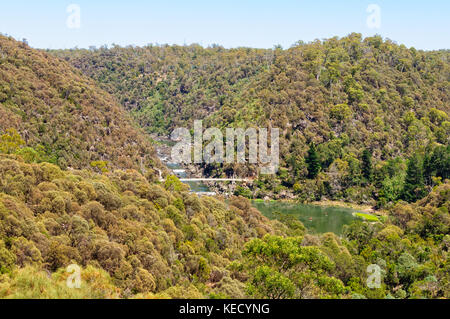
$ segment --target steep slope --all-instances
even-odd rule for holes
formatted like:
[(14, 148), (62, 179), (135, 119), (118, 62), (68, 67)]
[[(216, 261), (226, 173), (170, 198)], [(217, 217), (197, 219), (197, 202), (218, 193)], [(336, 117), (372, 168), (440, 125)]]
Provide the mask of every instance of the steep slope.
[[(0, 143), (0, 298), (224, 298), (363, 298), (448, 298), (450, 293), (448, 264), (450, 183), (441, 179), (448, 174), (448, 146), (430, 145), (424, 158), (423, 175), (415, 157), (408, 161), (407, 170), (402, 159), (376, 163), (373, 182), (367, 177), (365, 188), (376, 187), (381, 178), (395, 178), (399, 171), (406, 174), (405, 182), (413, 196), (424, 177), (435, 186), (430, 194), (414, 204), (396, 203), (375, 223), (359, 221), (346, 228), (342, 238), (330, 233), (319, 235), (308, 234), (300, 222), (287, 216), (278, 216), (279, 220), (269, 220), (256, 211), (244, 197), (234, 197), (226, 202), (193, 194), (174, 176), (168, 177), (162, 186), (134, 169), (113, 169), (153, 166), (151, 149), (143, 136), (112, 98), (65, 63), (10, 39), (0, 37), (0, 111), (2, 133)], [(296, 74), (290, 71), (288, 81), (281, 71), (285, 64), (267, 63), (265, 72), (253, 67), (248, 77), (238, 72), (237, 79), (224, 92), (235, 92), (226, 97), (208, 120), (220, 124), (283, 123), (284, 104), (271, 108), (280, 97), (270, 97), (272, 93), (287, 97), (304, 79), (302, 74), (297, 75), (300, 83), (295, 84)], [(424, 132), (410, 125), (425, 125), (428, 140), (440, 145), (445, 143), (448, 107), (446, 79), (439, 78), (441, 68), (448, 70), (446, 59), (423, 78), (424, 95), (431, 94), (436, 98), (433, 109), (428, 98), (423, 98), (425, 107), (409, 105), (413, 111), (404, 115), (408, 133), (417, 134)], [(333, 132), (343, 141), (342, 153), (332, 162), (346, 173), (342, 180), (356, 182), (359, 168), (364, 174), (370, 171), (370, 156), (365, 153), (361, 161), (351, 155), (359, 143), (347, 125), (330, 123)], [(347, 99), (347, 104), (331, 112), (340, 118), (356, 105), (351, 96), (361, 97), (357, 85), (350, 81), (349, 90), (331, 89), (324, 92)], [(305, 191), (335, 187), (331, 178), (342, 171), (328, 171), (307, 179)], [(367, 266), (376, 264), (381, 268), (384, 275), (381, 287), (374, 289), (366, 287)], [(72, 264), (80, 265), (82, 284), (81, 289), (72, 289), (65, 284), (69, 274), (66, 267)], [(248, 114), (224, 113), (228, 98), (232, 98)], [(302, 141), (297, 129), (286, 130), (284, 142)], [(304, 115), (314, 129), (320, 114), (310, 110)], [(211, 97), (222, 90), (210, 77), (207, 85)], [(99, 172), (63, 168), (68, 165), (74, 167), (96, 166)], [(283, 183), (289, 182), (290, 178), (285, 169), (276, 177)], [(447, 52), (431, 53), (431, 61), (442, 60)], [(159, 127), (164, 130), (185, 120), (179, 119)], [(323, 69), (318, 76), (306, 76), (307, 81), (321, 81)], [(410, 149), (397, 151), (406, 154), (422, 147), (414, 144)], [(313, 128), (311, 139), (322, 138)], [(319, 140), (318, 153), (323, 155), (323, 144)], [(277, 49), (276, 61), (285, 53)], [(387, 183), (384, 191), (396, 189)], [(105, 169), (103, 160), (109, 161), (109, 169)], [(291, 160), (286, 164), (299, 169)], [(205, 112), (194, 107), (190, 111)], [(262, 104), (243, 103), (247, 100)], [(236, 50), (238, 56), (246, 50)], [(317, 151), (311, 146), (310, 155)], [(147, 162), (140, 159), (148, 154)]]
[[(192, 283), (198, 284), (219, 282), (223, 277), (239, 286), (243, 285), (229, 277), (230, 272), (226, 268), (230, 262), (240, 258), (242, 246), (249, 238), (261, 237), (267, 233), (284, 233), (286, 227), (276, 222), (271, 222), (245, 201), (234, 200), (229, 205), (210, 197), (200, 197), (187, 191), (187, 187), (176, 179), (168, 179), (163, 186), (150, 183), (144, 176), (133, 170), (121, 170), (100, 174), (83, 170), (64, 171), (50, 163), (28, 164), (0, 155), (0, 298), (9, 291), (2, 291), (2, 273), (8, 273), (17, 268), (32, 266), (54, 272), (73, 263), (86, 267), (93, 266), (109, 273), (115, 286), (122, 289), (121, 297), (129, 297), (137, 293), (160, 292), (178, 286), (188, 286)], [(190, 297), (202, 296), (196, 288), (192, 287), (197, 293)], [(185, 298), (190, 296), (182, 294), (178, 296)], [(101, 278), (90, 278), (95, 281)]]
[[(103, 88), (116, 95), (144, 126), (161, 120), (160, 125), (153, 125), (149, 130), (161, 128), (163, 133), (167, 133), (177, 125), (183, 124), (192, 125), (192, 120), (213, 117), (212, 123), (223, 125), (250, 123), (278, 126), (291, 136), (299, 137), (304, 149), (306, 142), (313, 140), (317, 143), (327, 142), (332, 134), (337, 137), (344, 133), (348, 136), (353, 147), (360, 147), (362, 143), (377, 150), (376, 157), (387, 157), (394, 154), (400, 154), (420, 137), (438, 140), (441, 144), (448, 141), (448, 125), (439, 131), (439, 124), (448, 119), (449, 105), (449, 51), (424, 52), (410, 49), (379, 37), (362, 39), (358, 33), (341, 39), (336, 38), (305, 44), (300, 42), (288, 50), (224, 49), (220, 47), (204, 48), (195, 45), (183, 47), (176, 46), (114, 47), (110, 49), (53, 51), (52, 53), (65, 59), (98, 82)], [(411, 123), (421, 129), (421, 133), (407, 133)], [(443, 119), (431, 113), (433, 109), (444, 111)], [(293, 143), (293, 138), (287, 138), (288, 146)], [(424, 118), (422, 123), (412, 121)]]
[(157, 163), (152, 147), (140, 130), (134, 126), (129, 116), (109, 94), (96, 87), (92, 80), (86, 77), (66, 63), (44, 52), (32, 49), (25, 44), (0, 35), (0, 132), (4, 133), (9, 129), (17, 130), (27, 145), (39, 151), (45, 159), (63, 167), (84, 168), (96, 161), (105, 161), (110, 168), (118, 167), (131, 168), (152, 167)]
[(63, 58), (97, 81), (100, 86), (117, 97), (121, 102), (134, 116), (139, 123), (150, 132), (156, 132), (166, 134), (175, 127), (181, 125), (192, 124), (191, 120), (204, 118), (221, 108), (225, 101), (238, 94), (243, 84), (266, 67), (273, 57), (273, 52), (265, 50), (244, 48), (227, 50), (218, 46), (206, 49), (198, 45), (184, 46), (164, 46), (129, 47), (123, 48), (115, 45), (112, 49), (102, 48), (95, 50), (71, 50), (51, 51), (51, 53)]
[(428, 52), (413, 50), (378, 37), (362, 39), (357, 33), (341, 39), (334, 38), (321, 42), (317, 41), (309, 44), (301, 43), (277, 55), (272, 66), (248, 86), (228, 105), (212, 116), (214, 123), (252, 121), (261, 126), (270, 125), (283, 128), (285, 135), (283, 146), (304, 155), (308, 143), (323, 144), (339, 138), (347, 140), (348, 148), (345, 153), (364, 147), (374, 150), (374, 157), (384, 159), (411, 152), (433, 140), (445, 144), (449, 142), (448, 116), (450, 112), (449, 88), (450, 64), (450, 51)]
[[(280, 138), (281, 169), (274, 183), (264, 179), (250, 194), (257, 197), (278, 196), (286, 190), (294, 191), (301, 200), (314, 200), (323, 197), (363, 202), (368, 202), (373, 198), (382, 203), (400, 199), (406, 173), (407, 158), (417, 155), (416, 159), (426, 162), (425, 156), (440, 146), (446, 147), (450, 140), (450, 77), (449, 50), (421, 51), (403, 46), (377, 36), (363, 39), (359, 33), (344, 37), (306, 43), (299, 42), (289, 49), (257, 50), (243, 48), (227, 50), (220, 47), (204, 48), (196, 46), (149, 46), (142, 48), (133, 47), (91, 50), (68, 50), (51, 52), (65, 59), (91, 77), (102, 87), (119, 97), (125, 97), (121, 101), (147, 130), (167, 134), (177, 125), (192, 126), (194, 119), (204, 119), (207, 126), (278, 127), (283, 131)], [(213, 175), (255, 175), (256, 169), (239, 165), (216, 165), (205, 168), (207, 173)], [(433, 186), (432, 177), (444, 179), (449, 178), (448, 169), (445, 173), (426, 176), (426, 186)], [(450, 157), (448, 146), (440, 163), (449, 163)]]
[[(415, 204), (399, 203), (389, 211), (385, 222), (370, 223), (358, 221), (346, 228), (342, 239), (331, 233), (319, 235), (308, 234), (300, 222), (288, 216), (280, 216), (280, 221), (266, 219), (243, 198), (232, 198), (226, 203), (211, 197), (200, 197), (188, 192), (183, 184), (175, 178), (170, 178), (162, 186), (151, 183), (135, 170), (117, 170), (102, 174), (81, 170), (63, 170), (50, 163), (29, 164), (0, 155), (0, 298), (128, 298), (137, 297), (160, 298), (246, 298), (362, 298), (435, 298), (450, 298), (450, 274), (448, 270), (450, 183), (441, 185), (425, 198)], [(383, 270), (382, 285), (376, 289), (367, 287), (367, 267), (375, 263)], [(71, 289), (65, 284), (69, 274), (66, 267), (72, 264), (79, 265), (81, 273), (81, 289)]]

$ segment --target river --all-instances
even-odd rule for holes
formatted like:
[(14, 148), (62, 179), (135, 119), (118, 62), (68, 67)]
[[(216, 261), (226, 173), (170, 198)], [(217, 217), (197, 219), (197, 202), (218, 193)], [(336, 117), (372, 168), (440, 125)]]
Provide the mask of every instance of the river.
[[(276, 201), (257, 201), (253, 200), (252, 205), (259, 210), (262, 214), (270, 219), (275, 219), (275, 212), (290, 215), (301, 221), (310, 232), (317, 233), (321, 233), (332, 232), (338, 235), (342, 235), (343, 226), (351, 223), (357, 218), (352, 214), (357, 211), (349, 208), (312, 205), (308, 205), (294, 202)], [(189, 185), (192, 192), (201, 195), (213, 195), (207, 185), (200, 181), (186, 181), (185, 183)], [(188, 177), (185, 168), (179, 164), (165, 162), (166, 166), (179, 178), (184, 178)]]
[[(185, 183), (189, 185), (192, 192), (199, 194), (208, 194), (212, 191), (208, 188), (209, 187), (200, 181), (187, 181), (183, 183)], [(186, 171), (180, 164), (172, 163), (166, 163), (166, 166), (179, 178), (186, 178), (187, 176)]]
[(332, 232), (338, 235), (342, 235), (343, 226), (352, 223), (357, 217), (353, 216), (354, 210), (349, 208), (301, 204), (301, 203), (278, 201), (252, 201), (252, 205), (259, 210), (262, 214), (270, 219), (275, 217), (274, 213), (277, 212), (284, 214), (290, 215), (301, 221), (308, 230), (314, 233), (321, 233)]

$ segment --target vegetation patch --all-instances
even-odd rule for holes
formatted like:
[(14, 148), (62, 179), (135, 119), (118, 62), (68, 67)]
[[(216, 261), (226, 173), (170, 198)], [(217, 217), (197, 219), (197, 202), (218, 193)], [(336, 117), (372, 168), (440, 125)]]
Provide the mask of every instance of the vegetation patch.
[(374, 222), (378, 222), (379, 220), (377, 216), (370, 214), (358, 212), (359, 213), (355, 213), (355, 216), (359, 217), (367, 221)]

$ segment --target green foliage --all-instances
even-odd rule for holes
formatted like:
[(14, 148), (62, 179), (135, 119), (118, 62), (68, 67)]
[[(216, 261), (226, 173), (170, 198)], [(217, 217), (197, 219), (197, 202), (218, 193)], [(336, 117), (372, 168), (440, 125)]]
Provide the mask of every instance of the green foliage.
[(294, 295), (296, 287), (290, 279), (271, 268), (267, 266), (262, 266), (256, 268), (255, 272), (248, 286), (249, 295), (253, 296), (256, 298), (283, 299), (288, 298), (292, 298)]
[(318, 174), (321, 168), (320, 162), (318, 156), (315, 144), (311, 142), (307, 157), (305, 159), (306, 164), (307, 162), (308, 172), (308, 178), (312, 178), (311, 179), (315, 178)]
[(425, 154), (423, 162), (423, 173), (426, 185), (433, 185), (433, 178), (441, 178), (441, 180), (445, 180), (450, 178), (450, 143), (447, 147), (443, 146), (436, 146), (434, 149), (430, 148)]
[(242, 196), (246, 198), (252, 198), (253, 196), (251, 190), (245, 187), (238, 185), (235, 190), (234, 193), (235, 196)]
[(110, 95), (95, 86), (93, 82), (63, 61), (43, 51), (32, 49), (13, 39), (0, 35), (0, 45), (4, 58), (1, 63), (0, 74), (1, 81), (0, 88), (0, 153), (18, 154), (28, 162), (50, 162), (64, 168), (89, 168), (91, 162), (98, 163), (107, 158), (110, 168), (125, 168), (139, 169), (151, 167), (158, 163), (152, 147), (141, 130), (136, 128), (130, 117)]
[[(359, 221), (347, 227), (341, 239), (334, 234), (310, 235), (301, 223), (285, 216), (278, 216), (273, 222), (265, 218), (244, 197), (232, 197), (226, 204), (213, 198), (199, 197), (184, 190), (167, 190), (149, 182), (136, 171), (113, 171), (100, 174), (87, 171), (65, 171), (49, 163), (31, 164), (5, 158), (0, 158), (0, 212), (0, 296), (6, 298), (199, 298), (207, 296), (217, 298), (234, 297), (279, 298), (349, 298), (352, 294), (373, 298), (448, 297), (448, 272), (444, 271), (448, 253), (450, 221), (448, 210), (450, 189), (448, 182), (440, 184), (427, 196), (415, 204), (399, 203), (387, 212), (386, 222), (370, 223)], [(79, 264), (83, 270), (82, 290), (68, 290), (64, 283), (68, 275), (64, 268), (73, 263)], [(367, 264), (379, 263), (383, 274), (383, 286), (377, 290), (365, 286)]]
[(104, 299), (119, 298), (119, 290), (112, 284), (111, 279), (105, 271), (89, 266), (81, 271), (81, 288), (70, 288), (66, 285), (66, 281), (69, 274), (63, 269), (49, 276), (47, 272), (38, 269), (32, 266), (27, 267), (16, 270), (10, 274), (0, 277), (0, 298), (17, 299)]
[(168, 177), (167, 175), (165, 182), (164, 181), (164, 186), (166, 190), (175, 191), (185, 191), (189, 188), (188, 187), (187, 185), (182, 183), (175, 175), (169, 175)]
[(363, 177), (369, 182), (373, 181), (372, 180), (373, 169), (372, 166), (372, 156), (371, 152), (367, 149), (364, 149), (363, 153), (362, 154), (362, 165), (361, 169)]
[(98, 171), (103, 173), (108, 172), (108, 162), (104, 161), (92, 161), (90, 164), (90, 166)]
[(277, 236), (266, 235), (261, 239), (255, 239), (246, 244), (243, 253), (246, 258), (245, 262), (245, 266), (250, 277), (248, 284), (248, 290), (251, 295), (260, 298), (307, 298), (313, 295), (319, 295), (320, 297), (339, 298), (345, 291), (343, 283), (338, 278), (333, 278), (331, 274), (334, 269), (335, 265), (319, 248), (312, 246), (302, 246), (303, 237), (292, 237), (284, 238)]
[(352, 112), (350, 108), (347, 104), (339, 104), (331, 107), (330, 112), (330, 116), (335, 119), (341, 122), (342, 121), (344, 121), (350, 118), (352, 114)]
[(402, 199), (408, 202), (413, 202), (423, 197), (425, 193), (424, 187), (424, 183), (422, 165), (422, 159), (416, 154), (409, 159), (406, 174), (402, 195)]
[(368, 221), (375, 222), (379, 221), (378, 217), (375, 216), (371, 214), (361, 213), (355, 213), (355, 215), (363, 219)]
[(5, 243), (1, 240), (0, 241), (0, 274), (5, 273), (11, 272), (15, 265), (16, 261), (16, 256), (5, 247)]
[[(272, 223), (255, 210), (245, 198), (234, 198), (229, 205), (214, 198), (202, 197), (189, 193), (187, 188), (176, 178), (168, 179), (166, 189), (151, 183), (135, 170), (113, 170), (109, 172), (97, 173), (85, 170), (62, 170), (57, 166), (47, 163), (26, 163), (0, 156), (0, 274), (8, 274), (0, 282), (0, 296), (7, 298), (82, 298), (183, 296), (167, 289), (189, 283), (198, 291), (194, 295), (204, 296), (216, 293), (211, 285), (218, 278), (227, 274), (226, 266), (241, 257), (241, 250), (248, 238), (256, 238), (275, 231)], [(65, 272), (65, 267), (73, 263), (89, 269), (90, 265), (103, 272), (92, 277), (92, 286), (78, 292), (68, 291), (59, 279)], [(95, 287), (104, 285), (104, 273), (110, 280), (110, 291)], [(277, 225), (277, 232), (287, 232), (287, 226)], [(242, 281), (236, 291), (243, 295), (245, 290)], [(206, 284), (211, 286), (206, 290), (202, 286)], [(217, 293), (228, 290), (222, 287)], [(38, 297), (39, 288), (43, 290)]]
[[(285, 50), (278, 48), (266, 50), (244, 48), (228, 49), (218, 46), (203, 48), (197, 45), (185, 46), (150, 45), (145, 47), (123, 47), (50, 51), (55, 55), (65, 59), (97, 82), (102, 88), (115, 95), (124, 107), (131, 112), (138, 123), (148, 131), (168, 135), (177, 126), (192, 127), (191, 118), (203, 119), (208, 125), (221, 128), (242, 126), (273, 127), (283, 128), (285, 132), (280, 136), (280, 173), (268, 183), (261, 184), (252, 192), (259, 197), (282, 197), (291, 190), (299, 200), (316, 200), (322, 197), (332, 199), (384, 206), (399, 199), (398, 188), (402, 188), (405, 170), (392, 175), (376, 169), (394, 159), (405, 160), (417, 152), (424, 156), (426, 146), (437, 142), (447, 146), (450, 134), (449, 113), (448, 50), (434, 51), (419, 51), (377, 36), (365, 38), (354, 33), (344, 37), (306, 43), (300, 42)], [(203, 170), (206, 175), (254, 176), (257, 170), (238, 164)], [(315, 142), (317, 154), (309, 161), (308, 143)], [(433, 172), (425, 185), (432, 186), (432, 177), (439, 177)], [(371, 151), (370, 161), (367, 153), (360, 154), (365, 148)], [(319, 172), (324, 174), (319, 181), (307, 181), (319, 177)], [(294, 192), (292, 188), (294, 184), (301, 185)]]
[[(357, 33), (346, 37), (297, 44), (288, 50), (226, 49), (221, 47), (179, 46), (115, 47), (111, 49), (52, 51), (95, 80), (102, 89), (63, 61), (1, 36), (0, 101), (0, 298), (8, 298), (306, 298), (449, 298), (450, 197), (449, 170), (448, 51), (416, 51), (376, 36), (364, 39)], [(192, 125), (185, 119), (202, 118), (212, 127), (241, 126), (278, 127), (286, 129), (280, 137), (281, 168), (276, 176), (259, 176), (254, 188), (236, 187), (236, 195), (227, 201), (193, 195), (175, 176), (169, 176), (163, 185), (154, 183), (157, 161), (147, 137), (135, 127), (122, 107), (129, 111), (140, 126), (151, 132), (167, 134), (175, 127)], [(326, 198), (375, 203), (386, 208), (380, 222), (357, 221), (344, 229), (344, 236), (309, 234), (301, 223), (281, 215), (271, 221), (261, 215), (245, 197), (274, 195), (284, 196), (291, 187), (300, 201), (311, 201)], [(208, 174), (254, 175), (257, 171), (241, 165), (206, 167)], [(66, 266), (74, 263), (82, 266), (82, 289), (68, 289)], [(382, 287), (374, 289), (366, 286), (367, 265), (378, 264), (382, 270)], [(120, 107), (106, 90), (120, 100)]]
[(10, 128), (6, 130), (6, 131), (0, 138), (0, 151), (1, 153), (12, 154), (17, 152), (25, 143), (25, 142), (14, 128)]

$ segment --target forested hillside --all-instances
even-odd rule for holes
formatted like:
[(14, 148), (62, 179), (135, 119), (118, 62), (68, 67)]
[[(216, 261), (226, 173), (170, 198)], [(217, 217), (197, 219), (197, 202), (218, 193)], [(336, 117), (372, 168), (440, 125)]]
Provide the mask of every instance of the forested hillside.
[[(116, 48), (109, 50), (57, 52), (87, 64), (84, 68), (104, 89), (65, 62), (6, 37), (0, 39), (0, 298), (449, 298), (450, 202), (448, 128), (448, 52), (416, 52), (375, 38), (362, 41), (353, 35), (344, 39), (297, 46), (289, 50), (266, 50), (181, 47)], [(191, 116), (205, 116), (210, 123), (283, 126), (283, 167), (275, 178), (263, 177), (256, 179), (254, 191), (237, 188), (249, 197), (292, 190), (300, 200), (325, 196), (362, 201), (374, 198), (387, 208), (373, 222), (359, 220), (345, 227), (342, 237), (332, 233), (312, 234), (296, 219), (279, 213), (271, 221), (258, 212), (245, 197), (235, 196), (228, 199), (196, 196), (172, 174), (162, 182), (155, 178), (157, 161), (145, 136), (111, 95), (102, 89), (112, 91), (146, 130), (167, 133), (172, 126), (191, 121)], [(371, 65), (379, 74), (378, 84), (366, 87), (362, 70), (370, 63), (362, 58), (372, 54), (378, 62)], [(81, 266), (81, 288), (73, 289), (66, 284), (70, 264)], [(368, 265), (381, 267), (381, 287), (370, 288), (366, 282)], [(330, 75), (331, 66), (323, 61), (340, 61), (336, 78)], [(339, 59), (325, 58), (330, 46), (340, 52)], [(92, 64), (108, 64), (108, 69), (92, 67), (91, 56), (102, 56)], [(147, 56), (135, 72), (131, 71), (140, 54)], [(417, 62), (403, 61), (404, 67), (395, 60), (403, 54)], [(176, 79), (187, 69), (192, 71), (182, 84)], [(211, 169), (211, 174), (223, 174), (225, 167)], [(382, 127), (377, 131), (370, 120), (373, 116)], [(96, 75), (99, 69), (108, 80), (103, 83)], [(372, 95), (384, 88), (386, 92), (377, 100)]]
[(66, 63), (46, 53), (30, 48), (27, 44), (0, 35), (0, 130), (4, 142), (9, 141), (9, 147), (5, 142), (3, 152), (14, 153), (22, 143), (29, 147), (21, 151), (27, 156), (40, 160), (54, 163), (62, 167), (84, 168), (91, 165), (100, 169), (153, 167), (158, 162), (151, 145), (120, 105), (107, 93), (96, 87), (94, 82)]
[(115, 95), (125, 108), (131, 111), (138, 123), (148, 131), (169, 134), (174, 127), (192, 125), (193, 119), (202, 119), (221, 108), (226, 101), (239, 94), (245, 84), (265, 69), (268, 63), (272, 63), (273, 55), (271, 51), (252, 49), (238, 49), (226, 50), (219, 46), (206, 49), (198, 45), (184, 46), (164, 46), (130, 47), (124, 48), (117, 46), (92, 50), (66, 50), (50, 52), (68, 61), (87, 75), (95, 79), (102, 88)]
[[(199, 198), (187, 191), (187, 187), (176, 179), (168, 179), (164, 185), (151, 184), (135, 170), (110, 172), (102, 175), (87, 171), (64, 171), (49, 163), (29, 164), (1, 156), (0, 164), (0, 273), (10, 274), (15, 268), (19, 272), (18, 277), (24, 272), (32, 272), (45, 269), (52, 273), (73, 263), (99, 272), (98, 279), (94, 274), (92, 279), (94, 285), (104, 285), (99, 281), (104, 275), (114, 288), (101, 297), (112, 295), (127, 297), (142, 293), (167, 291), (167, 297), (198, 297), (202, 295), (192, 283), (200, 287), (207, 282), (218, 282), (228, 273), (225, 268), (232, 261), (240, 257), (243, 244), (250, 238), (260, 237), (267, 233), (283, 233), (285, 227), (279, 223), (271, 223), (257, 211), (244, 204), (228, 207), (223, 202), (207, 197)], [(4, 278), (0, 282), (0, 297), (7, 297), (12, 288), (5, 287)], [(228, 277), (224, 280), (232, 286), (235, 281)], [(186, 287), (192, 290), (190, 295), (181, 287)], [(100, 291), (105, 287), (97, 287)]]
[[(363, 39), (358, 33), (344, 37), (306, 43), (299, 42), (289, 49), (260, 50), (244, 48), (226, 50), (219, 46), (204, 48), (196, 45), (186, 46), (155, 46), (54, 51), (52, 53), (66, 60), (94, 79), (100, 86), (116, 96), (133, 115), (138, 123), (150, 132), (168, 134), (176, 125), (191, 126), (194, 119), (204, 119), (210, 126), (281, 127), (281, 169), (276, 177), (261, 177), (253, 189), (240, 192), (251, 197), (281, 197), (288, 191), (300, 200), (311, 201), (326, 198), (382, 205), (402, 199), (412, 202), (424, 196), (432, 187), (449, 178), (450, 157), (448, 145), (450, 137), (449, 64), (450, 51), (446, 50), (425, 52), (403, 46), (377, 36)], [(255, 175), (257, 171), (253, 167), (238, 165), (216, 166), (205, 167), (209, 175)], [(408, 162), (417, 163), (415, 176), (407, 177)], [(413, 175), (414, 166), (409, 171)]]
[[(449, 184), (442, 185), (421, 201), (413, 205), (400, 203), (391, 209), (384, 223), (357, 222), (346, 228), (342, 239), (331, 233), (320, 235), (309, 235), (300, 222), (286, 216), (270, 221), (253, 208), (245, 197), (231, 198), (227, 204), (211, 197), (198, 197), (186, 190), (186, 186), (172, 176), (163, 185), (151, 184), (135, 170), (117, 171), (100, 174), (85, 170), (64, 171), (50, 163), (27, 163), (10, 155), (0, 155), (0, 298), (242, 298), (246, 297), (267, 298), (429, 298), (450, 297), (448, 254), (450, 245), (448, 212), (450, 199)], [(81, 267), (82, 285), (80, 289), (68, 289), (66, 267), (74, 262)], [(378, 289), (366, 286), (367, 268), (370, 263), (378, 265), (382, 271), (382, 284)]]

